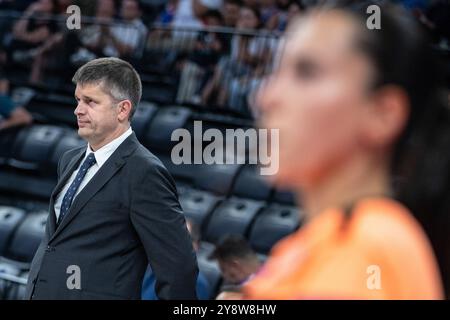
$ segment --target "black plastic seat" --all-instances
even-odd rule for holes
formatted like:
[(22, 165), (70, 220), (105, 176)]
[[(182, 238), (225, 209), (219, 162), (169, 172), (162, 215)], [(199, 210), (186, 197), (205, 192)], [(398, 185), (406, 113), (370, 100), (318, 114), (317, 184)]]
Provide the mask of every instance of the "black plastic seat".
[(190, 189), (183, 193), (179, 195), (179, 200), (181, 205), (183, 209), (185, 216), (190, 219), (194, 222), (201, 228), (203, 228), (203, 223), (207, 218), (220, 201), (221, 197), (212, 194), (204, 191)]
[(271, 193), (271, 188), (265, 179), (259, 172), (259, 168), (255, 165), (249, 165), (243, 167), (237, 177), (233, 187), (232, 194), (239, 197), (255, 199), (256, 200), (268, 200)]
[(165, 107), (158, 110), (152, 120), (147, 131), (143, 142), (151, 151), (156, 150), (160, 150), (165, 151), (170, 154), (171, 148), (179, 142), (175, 141), (171, 141), (172, 132), (176, 129), (184, 127), (189, 118), (191, 113), (190, 109), (183, 107)]
[(170, 154), (164, 153), (154, 153), (162, 162), (176, 181), (179, 181), (191, 185), (193, 184), (197, 174), (202, 167), (203, 166), (191, 164), (173, 164)]
[(217, 261), (207, 259), (214, 248), (214, 245), (210, 244), (207, 246), (201, 244), (199, 250), (197, 254), (197, 258), (199, 270), (205, 277), (210, 285), (211, 289), (211, 294), (210, 299), (214, 299), (217, 294), (222, 281), (222, 277), (220, 269), (218, 265)]
[(0, 192), (4, 194), (15, 195), (13, 196), (31, 197), (35, 200), (44, 201), (48, 201), (56, 184), (56, 179), (52, 176), (47, 176), (43, 177), (31, 175), (26, 172), (9, 172), (0, 170)]
[(0, 300), (5, 300), (10, 299), (10, 292), (17, 285), (12, 280), (19, 276), (21, 272), (20, 268), (11, 263), (4, 261), (0, 261)]
[(25, 298), (26, 286), (26, 282), (28, 279), (29, 273), (30, 272), (26, 271), (21, 273), (18, 276), (17, 282), (14, 282), (14, 283), (10, 288), (6, 296), (6, 300), (22, 300)]
[(131, 126), (136, 135), (138, 139), (143, 139), (145, 134), (146, 129), (157, 110), (157, 105), (146, 101), (141, 101), (136, 109), (132, 119)]
[(231, 198), (221, 203), (214, 211), (206, 226), (205, 239), (210, 242), (216, 243), (223, 237), (228, 234), (237, 234), (245, 237), (253, 221), (260, 210), (263, 206), (263, 202), (247, 199)]
[(38, 247), (44, 235), (48, 212), (42, 212), (40, 213), (29, 213), (26, 218), (19, 227), (15, 233), (8, 252), (8, 257), (20, 261), (27, 262), (31, 262)]
[(282, 190), (278, 189), (273, 193), (272, 202), (273, 202), (286, 205), (295, 206), (299, 206), (296, 199), (295, 195), (292, 191), (286, 190)]
[(257, 252), (264, 253), (268, 253), (274, 244), (284, 237), (292, 233), (299, 227), (301, 220), (298, 208), (289, 206), (285, 206), (276, 204), (272, 204), (272, 205), (264, 209), (256, 218), (250, 233), (249, 240), (252, 246)]
[(6, 129), (0, 131), (0, 165), (6, 164), (9, 159), (13, 156), (14, 147), (16, 139), (19, 134), (19, 132), (24, 128), (15, 127)]
[(220, 195), (228, 195), (230, 192), (235, 178), (239, 171), (241, 165), (235, 164), (217, 164), (207, 165), (205, 164), (198, 168), (196, 172), (194, 183), (195, 188), (204, 190)]
[(25, 170), (38, 171), (44, 166), (50, 162), (53, 150), (64, 134), (64, 129), (56, 126), (36, 125), (23, 130), (19, 133), (14, 150), (14, 159), (10, 159), (9, 165), (16, 168)]
[(25, 215), (24, 210), (17, 208), (12, 207), (0, 206), (0, 255), (4, 255), (5, 252), (11, 240), (15, 230), (23, 219)]

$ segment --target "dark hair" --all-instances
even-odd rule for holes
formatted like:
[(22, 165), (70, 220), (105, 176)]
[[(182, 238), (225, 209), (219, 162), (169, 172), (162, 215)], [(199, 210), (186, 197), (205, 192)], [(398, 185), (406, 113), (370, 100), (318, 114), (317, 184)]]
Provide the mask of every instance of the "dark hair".
[(131, 101), (132, 107), (129, 119), (131, 119), (140, 101), (142, 93), (142, 86), (140, 78), (135, 69), (127, 62), (118, 58), (107, 57), (109, 58), (101, 58), (90, 61), (78, 69), (73, 77), (72, 81), (76, 84), (98, 84), (102, 86), (103, 90), (109, 94), (114, 100), (118, 101), (127, 99)]
[(224, 3), (231, 4), (241, 7), (243, 4), (244, 3), (240, 0), (224, 0)]
[(377, 72), (371, 90), (376, 90), (386, 85), (395, 85), (403, 89), (409, 98), (410, 113), (407, 125), (395, 144), (391, 160), (391, 175), (396, 199), (408, 207), (422, 225), (431, 242), (439, 264), (446, 294), (450, 295), (450, 218), (450, 113), (445, 78), (438, 57), (426, 35), (417, 22), (410, 14), (398, 6), (387, 3), (376, 3), (380, 8), (381, 28), (371, 30), (366, 27), (366, 8), (373, 3), (367, 2), (345, 1), (345, 4), (336, 4), (330, 8), (345, 11), (357, 19), (362, 25), (357, 45), (372, 61)]
[(257, 25), (256, 29), (258, 29), (262, 27), (262, 19), (260, 10), (258, 8), (246, 5), (244, 5), (241, 7), (241, 11), (243, 9), (247, 9), (253, 12), (258, 21), (258, 25)]
[(207, 10), (203, 15), (202, 18), (216, 18), (222, 25), (223, 21), (223, 17), (219, 10), (215, 10), (209, 9), (211, 10)]
[(241, 236), (237, 235), (225, 235), (219, 242), (216, 246), (215, 249), (209, 257), (209, 259), (218, 259), (227, 261), (234, 258), (242, 259), (257, 258), (256, 253), (252, 249), (246, 239)]

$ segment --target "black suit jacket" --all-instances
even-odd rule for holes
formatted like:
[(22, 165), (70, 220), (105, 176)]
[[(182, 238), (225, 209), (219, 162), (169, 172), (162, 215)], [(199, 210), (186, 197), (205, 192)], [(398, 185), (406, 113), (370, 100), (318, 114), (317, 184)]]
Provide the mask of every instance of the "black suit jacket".
[(58, 167), (58, 182), (50, 200), (49, 216), (44, 237), (32, 262), (26, 292), (25, 299), (140, 299), (142, 279), (149, 261), (156, 277), (156, 292), (160, 299), (196, 299), (195, 291), (198, 269), (195, 254), (178, 199), (174, 181), (159, 159), (140, 144), (133, 132), (115, 151), (73, 201), (72, 205), (60, 225), (56, 226), (54, 207), (56, 197), (85, 156), (86, 146), (66, 152), (60, 160)]

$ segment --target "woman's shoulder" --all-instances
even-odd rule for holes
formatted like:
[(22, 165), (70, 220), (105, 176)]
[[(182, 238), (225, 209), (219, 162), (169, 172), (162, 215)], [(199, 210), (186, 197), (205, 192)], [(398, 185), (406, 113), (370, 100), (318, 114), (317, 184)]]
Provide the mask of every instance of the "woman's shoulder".
[(361, 237), (366, 240), (373, 240), (377, 243), (391, 243), (395, 242), (399, 245), (411, 246), (418, 242), (427, 241), (425, 234), (420, 225), (411, 212), (404, 205), (397, 201), (389, 198), (369, 198), (360, 201), (356, 204), (352, 212), (351, 227), (356, 237)]

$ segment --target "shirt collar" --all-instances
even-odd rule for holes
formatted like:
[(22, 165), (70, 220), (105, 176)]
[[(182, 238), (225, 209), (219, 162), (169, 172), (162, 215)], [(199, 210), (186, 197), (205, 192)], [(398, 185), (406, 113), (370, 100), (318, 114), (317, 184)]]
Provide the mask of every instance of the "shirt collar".
[(131, 127), (129, 127), (128, 130), (118, 137), (94, 152), (92, 152), (92, 150), (89, 143), (87, 149), (86, 148), (85, 158), (91, 153), (94, 153), (97, 165), (100, 167), (103, 165), (114, 152), (122, 143), (125, 139), (129, 137), (132, 133), (133, 132)]

